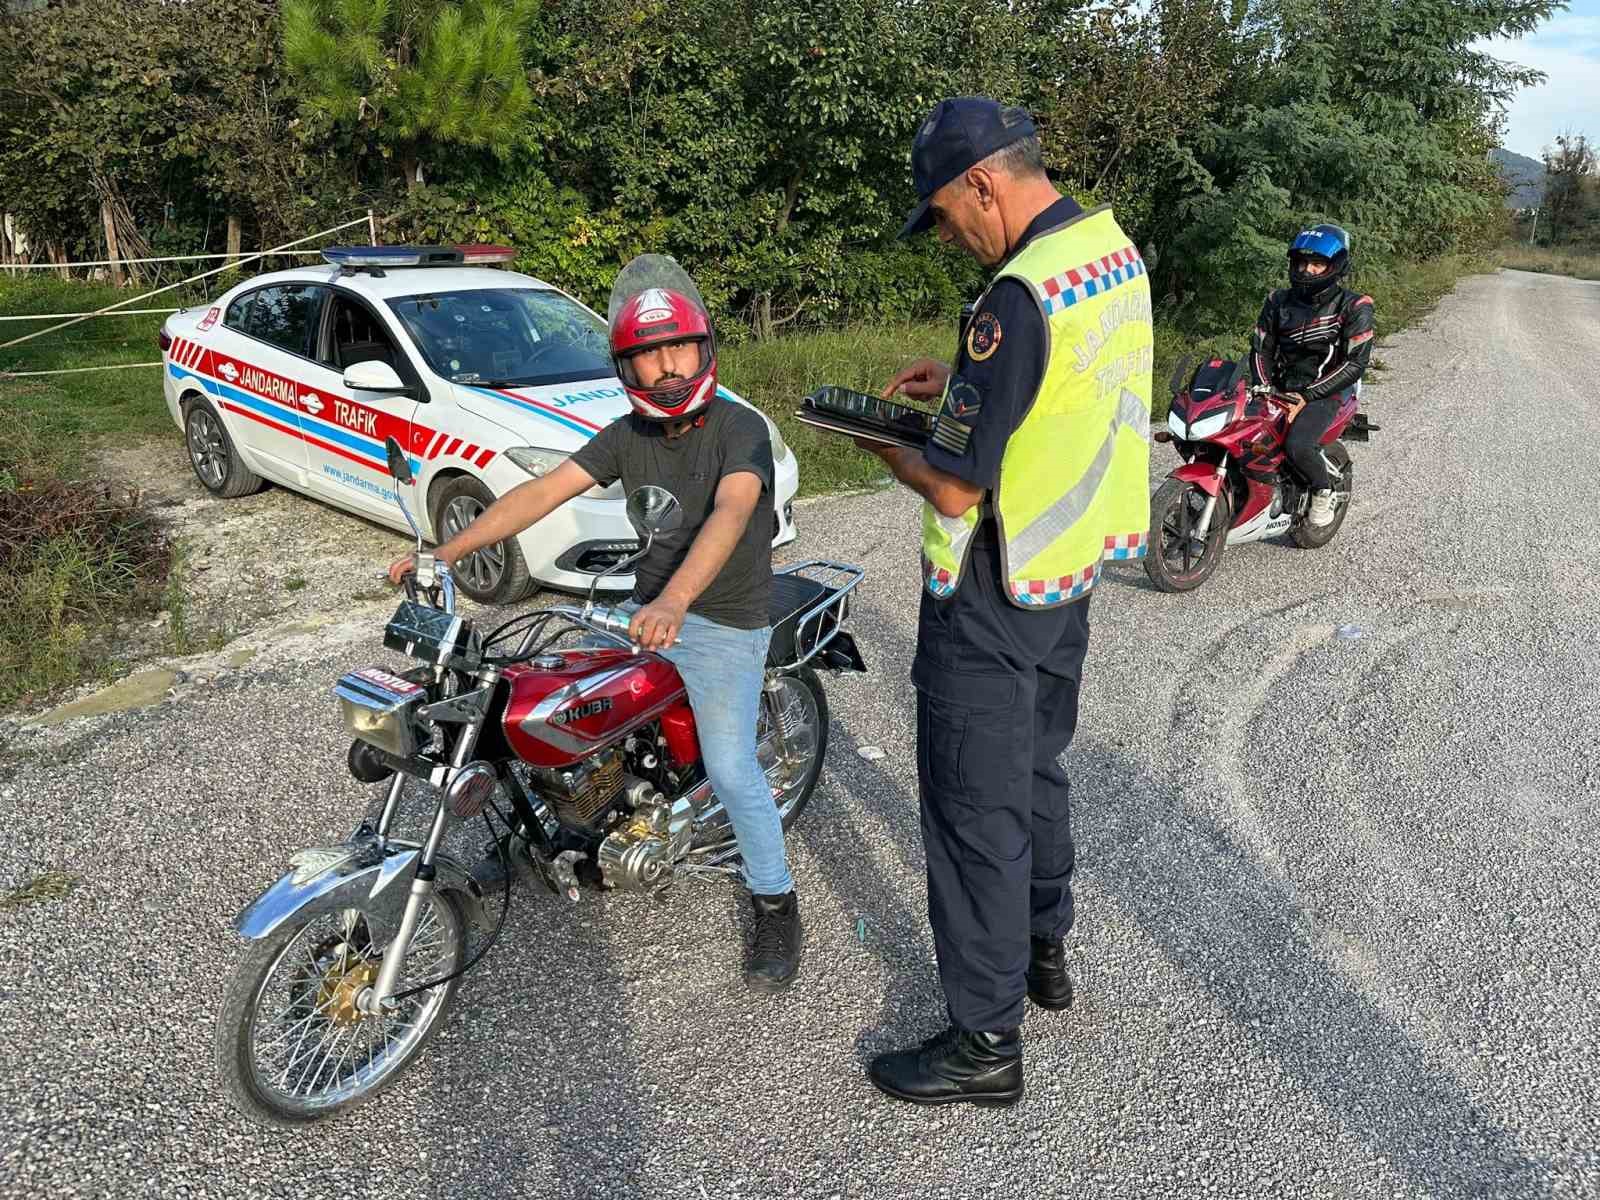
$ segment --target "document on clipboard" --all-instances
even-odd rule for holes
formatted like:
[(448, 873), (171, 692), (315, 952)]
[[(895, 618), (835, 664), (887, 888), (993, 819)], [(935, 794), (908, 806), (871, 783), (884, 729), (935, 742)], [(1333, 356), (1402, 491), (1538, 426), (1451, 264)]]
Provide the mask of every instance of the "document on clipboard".
[(831, 385), (821, 388), (805, 397), (795, 415), (803, 423), (848, 436), (916, 449), (924, 448), (932, 433), (935, 417), (932, 412), (891, 402), (869, 394)]

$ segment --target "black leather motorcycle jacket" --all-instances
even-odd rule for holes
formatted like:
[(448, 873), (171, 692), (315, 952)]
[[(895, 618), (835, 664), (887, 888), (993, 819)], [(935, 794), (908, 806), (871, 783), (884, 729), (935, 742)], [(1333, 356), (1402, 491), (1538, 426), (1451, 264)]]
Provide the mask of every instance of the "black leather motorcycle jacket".
[(1278, 390), (1302, 395), (1309, 402), (1352, 388), (1367, 368), (1374, 334), (1374, 311), (1372, 298), (1335, 285), (1313, 301), (1301, 300), (1291, 288), (1269, 292), (1252, 338), (1250, 365), (1252, 384), (1268, 384)]

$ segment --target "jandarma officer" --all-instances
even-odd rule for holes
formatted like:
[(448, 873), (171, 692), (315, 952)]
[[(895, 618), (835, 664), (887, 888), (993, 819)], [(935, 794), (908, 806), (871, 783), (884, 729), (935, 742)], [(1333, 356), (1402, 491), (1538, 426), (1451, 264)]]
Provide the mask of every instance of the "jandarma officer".
[(1014, 1104), (1023, 1094), (1020, 1029), (1025, 995), (1042, 1008), (1060, 1011), (1072, 1003), (1062, 940), (1073, 921), (1069, 780), (1058, 759), (1075, 732), (1091, 595), (1104, 558), (1139, 558), (1147, 536), (1152, 340), (1150, 297), (1142, 260), (1106, 206), (1086, 213), (1047, 179), (1034, 123), (1026, 112), (985, 98), (965, 97), (941, 101), (920, 129), (911, 152), (918, 203), (900, 236), (932, 228), (995, 273), (964, 330), (955, 367), (923, 359), (897, 374), (883, 393), (941, 399), (934, 436), (924, 452), (862, 443), (925, 500), (922, 545), (923, 592), (912, 678), (917, 691), (918, 766), (930, 916), (951, 1027), (916, 1047), (879, 1056), (870, 1067), (872, 1082), (890, 1096), (918, 1103)]

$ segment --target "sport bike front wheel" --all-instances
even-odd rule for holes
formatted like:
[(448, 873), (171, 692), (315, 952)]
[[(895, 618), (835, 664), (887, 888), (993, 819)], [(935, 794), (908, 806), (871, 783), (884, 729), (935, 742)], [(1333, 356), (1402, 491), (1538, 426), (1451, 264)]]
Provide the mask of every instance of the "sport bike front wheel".
[(1232, 522), (1231, 502), (1225, 489), (1219, 492), (1204, 538), (1198, 535), (1199, 522), (1209, 497), (1203, 489), (1190, 481), (1168, 478), (1151, 500), (1152, 527), (1149, 547), (1144, 560), (1147, 576), (1158, 589), (1171, 593), (1196, 589), (1214, 573), (1224, 553), (1227, 534)]

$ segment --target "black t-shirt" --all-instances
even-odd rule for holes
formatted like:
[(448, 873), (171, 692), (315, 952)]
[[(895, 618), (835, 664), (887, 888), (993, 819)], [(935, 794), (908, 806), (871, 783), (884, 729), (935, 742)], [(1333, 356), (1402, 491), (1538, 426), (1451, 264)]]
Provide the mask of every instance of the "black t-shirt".
[(675, 532), (658, 536), (649, 554), (635, 567), (634, 599), (642, 604), (655, 600), (681, 565), (715, 505), (716, 490), (725, 476), (750, 471), (761, 479), (764, 493), (726, 565), (688, 610), (716, 623), (740, 629), (759, 629), (770, 623), (771, 556), (774, 468), (770, 438), (764, 418), (744, 405), (718, 397), (705, 408), (703, 423), (677, 438), (667, 438), (664, 425), (630, 414), (610, 424), (573, 455), (571, 460), (604, 487), (620, 479), (627, 494), (644, 485), (661, 486), (674, 494), (684, 508), (684, 524)]
[[(1021, 423), (1042, 382), (1046, 365), (1047, 335), (1044, 315), (1030, 290), (1018, 280), (1001, 279), (985, 294), (966, 328), (934, 436), (924, 453), (931, 466), (990, 491), (997, 485), (1006, 444)], [(1032, 221), (1007, 259), (1013, 258), (1035, 238), (1082, 214), (1079, 204), (1063, 196)]]

